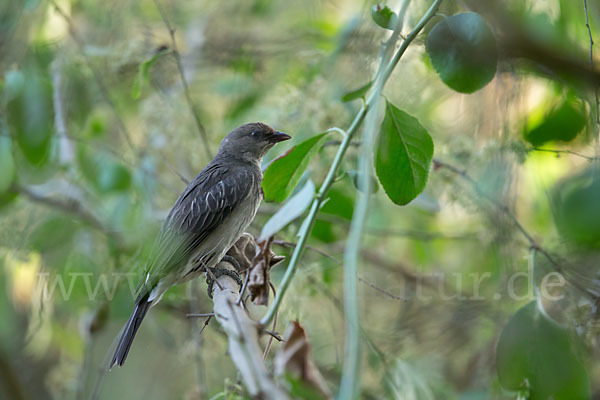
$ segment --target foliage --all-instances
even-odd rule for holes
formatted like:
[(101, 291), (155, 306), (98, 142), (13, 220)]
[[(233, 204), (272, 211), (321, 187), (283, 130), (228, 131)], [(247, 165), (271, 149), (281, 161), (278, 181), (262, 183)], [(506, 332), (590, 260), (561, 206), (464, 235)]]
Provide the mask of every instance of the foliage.
[[(337, 394), (344, 361), (344, 250), (360, 196), (369, 196), (369, 209), (361, 239), (357, 297), (364, 354), (356, 381), (364, 398), (531, 399), (595, 399), (600, 391), (598, 253), (600, 237), (597, 100), (600, 58), (594, 45), (590, 64), (590, 39), (600, 39), (600, 6), (594, 2), (555, 1), (445, 0), (417, 37), (407, 36), (434, 1), (408, 1), (405, 14), (396, 3), (259, 0), (247, 2), (120, 1), (108, 4), (94, 0), (30, 1), (0, 3), (0, 335), (0, 398), (247, 398), (227, 353), (227, 342), (217, 327), (184, 316), (212, 310), (201, 279), (170, 289), (144, 322), (125, 368), (98, 374), (116, 334), (125, 322), (162, 221), (188, 181), (209, 161), (205, 149), (215, 150), (224, 134), (242, 123), (260, 120), (292, 135), (291, 145), (280, 144), (264, 158), (263, 203), (250, 229), (257, 238), (274, 236), (273, 251), (288, 258), (268, 272), (281, 301), (276, 330), (298, 319), (314, 349), (307, 360)], [(365, 115), (378, 119), (369, 176), (360, 167)], [(303, 376), (281, 376), (278, 382), (297, 398), (315, 397)], [(408, 46), (396, 60), (380, 67), (383, 44), (395, 37)], [(291, 284), (280, 290), (290, 258), (299, 266)], [(375, 86), (377, 71), (391, 73), (383, 89)], [(248, 304), (251, 318), (260, 319), (266, 308)], [(284, 344), (275, 343), (266, 360), (269, 367)], [(560, 274), (568, 283), (545, 286)], [(363, 194), (360, 183), (369, 180), (371, 191)], [(376, 97), (383, 107), (370, 108)]]
[(427, 181), (433, 155), (433, 142), (429, 134), (419, 123), (416, 119), (387, 101), (385, 118), (382, 123), (380, 137), (377, 147), (377, 155), (375, 165), (380, 182), (387, 194), (394, 203), (401, 205), (407, 204), (423, 191)]
[(589, 382), (587, 374), (583, 365), (575, 355), (568, 331), (550, 320), (539, 311), (535, 302), (531, 302), (519, 310), (509, 321), (501, 333), (497, 347), (496, 360), (500, 382), (506, 389), (516, 391), (526, 388), (529, 393), (528, 398), (532, 400), (553, 398), (557, 400), (566, 399), (584, 399), (590, 396)]
[(275, 201), (280, 202), (286, 199), (292, 192), (311, 160), (319, 150), (327, 136), (327, 131), (308, 139), (292, 148), (285, 154), (271, 162), (265, 172), (262, 185), (266, 201)]
[(491, 81), (496, 72), (497, 56), (495, 39), (484, 19), (476, 13), (461, 13), (442, 19), (431, 31), (427, 39), (427, 50), (433, 65), (443, 81), (451, 88), (461, 93), (471, 93), (482, 88)]

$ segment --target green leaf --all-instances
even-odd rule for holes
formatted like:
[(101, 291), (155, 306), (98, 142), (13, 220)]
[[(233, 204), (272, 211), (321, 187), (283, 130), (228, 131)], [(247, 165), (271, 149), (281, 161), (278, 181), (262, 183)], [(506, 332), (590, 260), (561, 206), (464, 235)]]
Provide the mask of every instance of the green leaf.
[(12, 203), (17, 197), (17, 192), (14, 192), (10, 191), (5, 193), (0, 193), (0, 210), (5, 207)]
[[(329, 192), (326, 200), (319, 213), (340, 217), (348, 221), (352, 219), (354, 208), (354, 198), (338, 187), (333, 187)], [(328, 243), (336, 241), (340, 234), (347, 234), (347, 227), (341, 224), (319, 219), (313, 225), (312, 236), (323, 242)]]
[(403, 205), (407, 204), (423, 191), (427, 181), (432, 161), (434, 145), (432, 139), (426, 129), (413, 117), (399, 109), (389, 102), (386, 102), (385, 116), (381, 126), (378, 146), (376, 152), (376, 172), (380, 182), (389, 198), (396, 204)]
[(387, 6), (382, 7), (378, 3), (371, 8), (371, 14), (372, 18), (376, 24), (383, 28), (387, 29), (394, 30), (398, 22), (398, 18), (396, 14)]
[(551, 398), (555, 400), (590, 399), (590, 387), (588, 375), (583, 365), (573, 353), (571, 339), (567, 330), (562, 328), (538, 311), (536, 302), (532, 301), (518, 311), (509, 321), (501, 333), (496, 350), (496, 362), (500, 384), (507, 390), (518, 391), (528, 385), (530, 394), (529, 400), (546, 400)]
[(112, 192), (123, 191), (129, 188), (131, 181), (131, 176), (128, 170), (123, 166), (115, 162), (111, 162), (106, 165), (101, 167), (99, 172), (97, 184), (98, 188), (102, 192)]
[(584, 128), (587, 120), (583, 106), (571, 97), (552, 110), (543, 117), (542, 121), (527, 130), (524, 135), (525, 139), (534, 146), (539, 146), (547, 142), (556, 140), (568, 142), (574, 139)]
[(492, 80), (496, 72), (497, 57), (496, 41), (490, 29), (484, 19), (476, 13), (469, 12), (457, 14), (442, 20), (432, 29), (427, 38), (426, 49), (435, 69), (444, 83), (454, 90), (463, 93), (471, 93), (482, 88)]
[(283, 205), (265, 224), (262, 229), (260, 236), (260, 240), (263, 240), (277, 233), (292, 221), (299, 217), (310, 205), (315, 195), (315, 187), (313, 182), (309, 179), (304, 186)]
[(12, 145), (10, 137), (2, 135), (0, 138), (0, 194), (6, 193), (10, 188), (14, 180), (15, 176), (15, 166), (14, 159), (12, 153)]
[(52, 88), (46, 75), (34, 68), (30, 68), (26, 73), (25, 80), (21, 92), (8, 103), (7, 107), (9, 124), (14, 132), (17, 143), (29, 163), (38, 166), (44, 163), (48, 158), (50, 147), (50, 140), (53, 129), (53, 119)]
[(600, 197), (600, 171), (597, 167), (588, 169), (574, 176), (570, 176), (557, 184), (552, 193), (554, 218), (558, 230), (561, 235), (574, 243), (586, 246), (596, 247), (600, 246), (600, 209), (597, 202)]
[(321, 147), (328, 133), (329, 132), (325, 132), (308, 139), (293, 147), (286, 153), (272, 161), (264, 173), (262, 185), (264, 196), (266, 201), (271, 201), (280, 202), (286, 199), (291, 193), (306, 169), (310, 161)]
[(138, 70), (138, 73), (134, 81), (131, 95), (133, 99), (138, 99), (140, 96), (144, 86), (148, 83), (150, 78), (149, 76), (151, 68), (160, 57), (168, 53), (168, 49), (161, 48), (157, 53), (150, 58), (141, 63)]
[(40, 252), (48, 252), (62, 248), (70, 243), (77, 229), (77, 225), (69, 218), (62, 216), (55, 216), (48, 219), (36, 227), (30, 238), (30, 244), (32, 248)]
[(364, 85), (359, 88), (349, 92), (345, 94), (341, 97), (341, 101), (344, 102), (349, 102), (356, 99), (360, 98), (364, 98), (364, 97), (372, 85), (374, 81), (369, 81), (368, 83)]

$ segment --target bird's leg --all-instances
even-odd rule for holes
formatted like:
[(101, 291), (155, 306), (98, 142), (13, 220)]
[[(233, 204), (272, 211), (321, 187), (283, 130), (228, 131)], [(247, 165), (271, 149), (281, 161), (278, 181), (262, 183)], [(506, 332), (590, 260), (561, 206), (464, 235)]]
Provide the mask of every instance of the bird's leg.
[(226, 261), (233, 265), (235, 270), (224, 268), (206, 268), (207, 273), (207, 277), (206, 281), (208, 285), (207, 292), (208, 290), (208, 295), (212, 300), (212, 294), (214, 283), (217, 282), (217, 278), (221, 276), (226, 275), (230, 277), (236, 281), (241, 288), (243, 284), (238, 272), (241, 268), (238, 261), (233, 257), (229, 255), (225, 255), (220, 262)]

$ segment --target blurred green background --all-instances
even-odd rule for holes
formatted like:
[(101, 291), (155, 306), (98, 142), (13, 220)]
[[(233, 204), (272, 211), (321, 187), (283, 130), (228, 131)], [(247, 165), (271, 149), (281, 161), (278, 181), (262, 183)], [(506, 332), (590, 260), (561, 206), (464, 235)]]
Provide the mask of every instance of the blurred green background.
[[(226, 133), (244, 122), (262, 121), (293, 136), (291, 143), (276, 147), (266, 162), (298, 143), (333, 126), (346, 128), (360, 107), (360, 100), (342, 102), (342, 96), (372, 80), (381, 43), (390, 33), (371, 20), (372, 3), (352, 0), (166, 1), (161, 4), (171, 24), (198, 122), (194, 118), (182, 83), (169, 32), (153, 0), (56, 0), (61, 12), (44, 0), (1, 0), (0, 9), (0, 399), (81, 399), (85, 398), (176, 399), (236, 398), (244, 395), (227, 352), (226, 337), (214, 321), (199, 335), (204, 320), (185, 317), (188, 312), (211, 312), (202, 279), (170, 290), (142, 326), (125, 367), (105, 374), (99, 372), (133, 304), (131, 294), (162, 220), (188, 181), (207, 163)], [(600, 243), (600, 188), (597, 111), (594, 89), (598, 87), (600, 72), (590, 73), (588, 32), (582, 0), (446, 1), (437, 16), (408, 49), (383, 91), (388, 100), (417, 118), (434, 139), (435, 158), (467, 172), (472, 183), (445, 167), (433, 168), (425, 191), (408, 206), (398, 207), (380, 190), (372, 195), (360, 270), (360, 304), (364, 347), (362, 375), (363, 398), (431, 399), (592, 398), (600, 400), (598, 250)], [(279, 332), (293, 319), (301, 322), (311, 340), (314, 360), (335, 393), (343, 362), (342, 258), (357, 193), (349, 174), (335, 183), (312, 234), (298, 273), (279, 313)], [(489, 84), (472, 94), (458, 94), (441, 81), (424, 48), (429, 30), (446, 16), (465, 11), (480, 12), (494, 34), (499, 56), (496, 74)], [(524, 279), (514, 280), (518, 296), (508, 296), (510, 278), (532, 265), (529, 246), (510, 217), (514, 215), (538, 243), (557, 257), (570, 284), (556, 290), (564, 299), (526, 307), (535, 295)], [(334, 156), (339, 138), (332, 134), (305, 174), (320, 185)], [(281, 204), (264, 202), (250, 230), (256, 235)], [(406, 16), (406, 34), (430, 5), (428, 1), (412, 0)], [(587, 1), (591, 33), (600, 42), (600, 3)], [(279, 232), (276, 239), (295, 243), (300, 218)], [(342, 164), (342, 171), (357, 170), (358, 146), (351, 147)], [(538, 253), (534, 263), (537, 278), (556, 268)], [(275, 286), (281, 279), (285, 263), (271, 271)], [(566, 375), (571, 376), (560, 392), (551, 385)], [(510, 216), (486, 199), (486, 195), (509, 208)], [(531, 377), (524, 386), (520, 375), (507, 377), (513, 369)], [(250, 307), (251, 316), (259, 318), (266, 308)], [(275, 252), (289, 256), (289, 247), (274, 245)], [(551, 366), (568, 365), (569, 374)], [(496, 348), (501, 333), (509, 337)]]

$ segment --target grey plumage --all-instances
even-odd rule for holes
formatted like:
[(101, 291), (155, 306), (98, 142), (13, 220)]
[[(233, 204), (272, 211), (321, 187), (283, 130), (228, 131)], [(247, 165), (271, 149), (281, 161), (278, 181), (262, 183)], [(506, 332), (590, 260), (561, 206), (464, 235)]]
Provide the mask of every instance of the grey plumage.
[(261, 182), (262, 176), (260, 165), (263, 157), (274, 144), (291, 137), (261, 123), (252, 123), (239, 127), (227, 135), (222, 141), (217, 156), (199, 173), (178, 198), (164, 223), (154, 246), (147, 269), (144, 282), (139, 290), (135, 308), (123, 331), (110, 366), (123, 365), (135, 336), (148, 309), (159, 301), (166, 290), (173, 285), (182, 283), (197, 276), (208, 268), (213, 268), (246, 229), (254, 217), (262, 198)]

